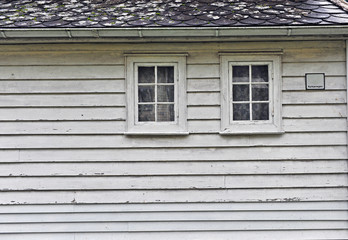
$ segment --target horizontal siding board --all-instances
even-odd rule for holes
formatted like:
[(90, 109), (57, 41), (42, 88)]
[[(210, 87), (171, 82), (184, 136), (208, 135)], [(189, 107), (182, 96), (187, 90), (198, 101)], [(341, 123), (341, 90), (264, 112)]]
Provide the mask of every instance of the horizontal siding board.
[(187, 91), (190, 92), (195, 92), (195, 91), (199, 92), (204, 91), (202, 92), (216, 91), (220, 91), (220, 79), (216, 78), (218, 79), (188, 79), (187, 84)]
[(314, 189), (302, 188), (294, 188), (290, 191), (287, 189), (235, 189), (231, 190), (227, 189), (219, 190), (147, 190), (90, 191), (33, 191), (1, 192), (0, 204), (57, 204), (78, 203), (82, 204), (91, 203), (157, 203), (161, 202), (165, 203), (194, 202), (249, 202), (272, 201), (338, 201), (347, 200), (348, 195), (346, 186), (341, 188), (318, 188)]
[[(189, 120), (200, 119), (198, 120), (207, 119), (220, 119), (220, 107), (218, 106), (191, 106), (187, 108), (188, 112), (188, 118)], [(208, 128), (206, 125), (206, 130), (208, 130)]]
[(274, 148), (270, 147), (238, 148), (208, 148), (170, 149), (156, 148), (156, 154), (153, 154), (153, 150), (143, 149), (65, 149), (50, 149), (42, 150), (38, 149), (6, 150), (0, 150), (0, 160), (4, 162), (50, 162), (55, 161), (59, 162), (74, 161), (82, 162), (101, 161), (192, 161), (212, 161), (255, 160), (331, 160), (337, 160), (346, 159), (347, 154), (347, 150), (346, 146), (321, 146), (315, 147), (311, 146), (309, 147), (280, 147)]
[(283, 126), (285, 131), (288, 132), (311, 132), (309, 131), (318, 132), (342, 131), (347, 131), (347, 123), (345, 118), (339, 118), (337, 119), (284, 119), (283, 122)]
[[(216, 133), (220, 131), (220, 120), (213, 120), (209, 119), (207, 120), (195, 119), (191, 118), (188, 122), (188, 128), (190, 132), (195, 133)], [(208, 116), (204, 114), (203, 117), (207, 118), (210, 116)]]
[[(296, 90), (294, 91), (302, 90), (306, 90), (305, 82), (305, 78), (306, 77), (303, 76), (299, 77), (283, 77), (283, 90), (289, 91), (290, 90)], [(343, 75), (342, 77), (326, 77), (325, 80), (325, 89), (328, 90), (345, 90), (346, 88), (346, 79)]]
[(99, 176), (91, 177), (42, 177), (38, 178), (26, 177), (12, 177), (0, 178), (0, 191), (25, 191), (29, 189), (33, 191), (70, 190), (130, 190), (153, 189), (157, 190), (166, 189), (249, 189), (278, 188), (298, 188), (335, 187), (347, 187), (348, 178), (346, 174), (295, 175), (287, 175), (256, 176), (160, 176), (112, 177)]
[(323, 104), (342, 103), (346, 103), (346, 91), (300, 91), (298, 92), (283, 92), (283, 104)]
[(187, 78), (218, 78), (220, 77), (219, 68), (220, 70), (219, 64), (201, 64), (197, 65), (187, 65)]
[(295, 119), (302, 118), (345, 118), (347, 115), (347, 110), (346, 105), (342, 104), (336, 104), (338, 105), (330, 104), (323, 104), (321, 105), (283, 105), (282, 110), (283, 118), (297, 118)]
[(216, 105), (220, 105), (220, 93), (212, 92), (214, 93), (188, 93), (187, 95), (188, 101), (188, 105), (191, 106), (200, 106), (209, 105), (207, 106)]
[[(87, 120), (125, 120), (126, 111), (124, 107), (85, 107), (81, 108), (77, 107), (66, 107), (62, 108), (56, 107), (57, 108), (52, 107), (30, 108), (20, 107), (22, 108), (0, 108), (0, 121), (28, 121), (51, 120), (68, 120), (72, 121)], [(6, 125), (13, 125), (7, 127), (13, 128), (21, 126), (19, 122), (13, 122)], [(5, 123), (0, 123), (0, 128), (5, 128), (6, 123)], [(41, 126), (44, 130), (45, 124), (44, 122)], [(40, 123), (36, 123), (39, 129), (40, 128)]]
[(62, 135), (58, 136), (3, 136), (0, 140), (0, 148), (4, 149), (9, 148), (103, 148), (107, 147), (112, 148), (167, 148), (210, 147), (220, 147), (241, 146), (245, 147), (256, 146), (294, 146), (337, 145), (346, 145), (346, 132), (337, 132), (333, 133), (291, 133), (280, 135), (271, 135), (265, 136), (261, 135), (249, 136), (223, 136), (214, 134), (202, 135), (193, 135), (188, 138), (185, 136), (172, 137), (164, 136), (160, 138), (156, 137), (143, 136), (126, 138), (122, 135), (108, 136), (110, 135), (102, 136), (95, 135), (85, 136), (66, 136)]
[(86, 222), (84, 223), (95, 222), (135, 222), (158, 221), (201, 221), (205, 222), (220, 221), (245, 221), (246, 219), (251, 222), (254, 221), (316, 221), (343, 221), (348, 219), (345, 211), (285, 211), (281, 212), (275, 211), (270, 212), (264, 211), (249, 211), (245, 212), (241, 211), (236, 212), (232, 211), (208, 212), (184, 212), (154, 212), (112, 213), (80, 213), (30, 214), (2, 214), (0, 218), (0, 224), (13, 223), (62, 223), (66, 222), (73, 223)]
[(28, 94), (26, 95), (0, 95), (0, 107), (22, 107), (26, 106), (37, 107), (53, 107), (90, 106), (125, 106), (125, 94), (62, 94), (46, 94), (36, 95)]
[(295, 160), (293, 161), (251, 161), (201, 162), (140, 162), (136, 163), (128, 162), (90, 163), (86, 162), (66, 163), (14, 163), (2, 164), (0, 170), (0, 176), (128, 176), (164, 176), (169, 175), (176, 176), (197, 175), (202, 176), (207, 175), (249, 175), (286, 174), (295, 174), (342, 173), (348, 172), (347, 160), (313, 160), (301, 161)]
[(256, 231), (213, 231), (209, 232), (205, 231), (183, 232), (155, 232), (121, 233), (117, 232), (79, 233), (43, 233), (21, 234), (2, 234), (2, 240), (36, 240), (42, 238), (42, 239), (59, 240), (94, 240), (100, 238), (104, 240), (112, 240), (116, 239), (129, 240), (142, 240), (144, 239), (161, 240), (165, 239), (170, 240), (175, 240), (179, 239), (184, 240), (198, 239), (203, 240), (219, 239), (224, 240), (230, 240), (231, 238), (241, 240), (246, 240), (257, 239), (261, 240), (280, 239), (284, 240), (303, 239), (330, 240), (344, 240), (348, 234), (348, 230), (331, 230), (326, 229), (322, 230), (297, 230), (286, 231), (282, 230)]
[(133, 213), (162, 212), (166, 213), (181, 212), (261, 212), (290, 212), (294, 213), (299, 212), (314, 211), (318, 212), (345, 211), (348, 209), (348, 201), (338, 201), (294, 202), (289, 201), (287, 202), (229, 202), (211, 203), (207, 202), (203, 203), (159, 203), (133, 204), (129, 203), (123, 204), (51, 204), (29, 205), (31, 204), (22, 205), (0, 205), (0, 214), (37, 214), (42, 213), (46, 214), (65, 213)]
[(104, 65), (105, 63), (112, 64), (124, 64), (124, 59), (123, 54), (119, 51), (93, 51), (93, 49), (78, 51), (65, 50), (57, 51), (51, 49), (51, 51), (42, 51), (38, 50), (21, 52), (1, 52), (0, 65), (7, 66), (17, 65), (21, 65), (25, 66), (28, 65), (32, 66), (39, 65), (90, 65), (94, 67), (96, 65)]
[(342, 76), (346, 75), (345, 61), (340, 61), (342, 62), (330, 62), (320, 63), (316, 62), (312, 63), (302, 63), (304, 62), (298, 63), (283, 63), (282, 66), (283, 70), (282, 72), (283, 76), (303, 76), (307, 73), (325, 73), (326, 75), (333, 76)]
[(92, 71), (90, 66), (60, 66), (54, 65), (56, 66), (0, 66), (0, 72), (2, 73), (0, 77), (1, 80), (5, 80), (16, 79), (20, 80), (31, 79), (42, 79), (46, 80), (51, 79), (107, 79), (124, 78), (124, 66), (122, 65), (98, 66), (94, 66)]
[(29, 94), (38, 93), (125, 93), (125, 80), (19, 80), (2, 81), (0, 83), (0, 93), (4, 94), (13, 93), (31, 93)]
[(339, 61), (341, 62), (346, 60), (345, 52), (343, 48), (300, 48), (296, 49), (284, 49), (284, 53), (282, 57), (283, 62), (289, 63), (300, 62), (316, 62), (314, 63), (322, 62), (325, 64), (328, 62), (335, 62)]

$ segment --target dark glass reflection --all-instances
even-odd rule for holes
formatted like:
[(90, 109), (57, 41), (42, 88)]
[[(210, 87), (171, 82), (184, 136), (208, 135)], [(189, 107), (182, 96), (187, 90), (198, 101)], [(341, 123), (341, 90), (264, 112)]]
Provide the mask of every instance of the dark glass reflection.
[(250, 120), (250, 111), (249, 104), (233, 104), (233, 120), (239, 121), (244, 120)]
[(268, 70), (268, 65), (261, 65), (259, 66), (252, 66), (252, 82), (267, 82), (269, 81)]
[(252, 110), (253, 120), (269, 120), (269, 104), (267, 103), (253, 103), (252, 106)]
[(255, 101), (268, 101), (269, 99), (269, 89), (268, 84), (253, 84), (252, 87), (252, 100)]
[(155, 67), (138, 67), (138, 83), (154, 83), (155, 81)]
[(166, 121), (174, 121), (174, 104), (160, 104), (158, 105), (157, 106), (157, 121), (161, 122)]
[(142, 105), (138, 105), (138, 121), (141, 122), (151, 121), (155, 121), (155, 105), (151, 104), (146, 104)]
[(235, 82), (249, 82), (249, 66), (233, 66), (232, 69), (233, 78), (232, 81)]
[(138, 86), (138, 101), (141, 102), (155, 102), (155, 86)]
[(249, 85), (248, 85), (242, 84), (244, 85), (233, 85), (233, 101), (249, 101)]
[(157, 89), (157, 101), (160, 102), (174, 102), (174, 86), (158, 86)]
[(158, 83), (174, 83), (174, 67), (158, 67), (157, 70), (157, 78)]

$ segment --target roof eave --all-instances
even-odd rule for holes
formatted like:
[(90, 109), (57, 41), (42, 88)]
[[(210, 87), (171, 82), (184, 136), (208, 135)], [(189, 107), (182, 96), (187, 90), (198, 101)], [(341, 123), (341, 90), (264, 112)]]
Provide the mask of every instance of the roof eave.
[(167, 27), (149, 28), (29, 28), (25, 29), (19, 28), (8, 29), (4, 28), (0, 29), (0, 39), (17, 39), (50, 38), (54, 39), (91, 38), (95, 39), (102, 38), (157, 38), (202, 37), (288, 37), (298, 37), (321, 36), (325, 37), (344, 36), (348, 36), (348, 25), (323, 25), (321, 26), (281, 26), (234, 27), (179, 27), (171, 28)]

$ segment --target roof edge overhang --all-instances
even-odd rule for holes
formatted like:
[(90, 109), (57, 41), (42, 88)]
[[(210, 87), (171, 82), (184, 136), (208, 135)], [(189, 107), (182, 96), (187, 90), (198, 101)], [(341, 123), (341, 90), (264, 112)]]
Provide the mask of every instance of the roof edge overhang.
[(128, 41), (132, 39), (142, 39), (142, 40), (158, 38), (158, 39), (195, 38), (213, 38), (217, 39), (222, 38), (236, 39), (247, 38), (272, 38), (311, 37), (348, 38), (348, 25), (326, 25), (324, 26), (290, 26), (268, 27), (264, 26), (252, 27), (186, 27), (166, 28), (162, 27), (158, 28), (38, 28), (26, 29), (16, 28), (12, 29), (0, 28), (0, 43), (5, 40), (24, 39), (28, 40), (43, 39), (47, 41), (54, 41), (67, 39), (82, 40), (88, 40), (102, 41), (106, 39), (127, 39)]

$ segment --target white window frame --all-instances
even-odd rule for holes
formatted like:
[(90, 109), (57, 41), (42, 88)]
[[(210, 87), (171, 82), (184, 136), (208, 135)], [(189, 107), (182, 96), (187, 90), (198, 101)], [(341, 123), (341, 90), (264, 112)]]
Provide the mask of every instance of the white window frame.
[[(281, 51), (277, 52), (269, 52), (265, 53), (261, 52), (248, 52), (242, 53), (238, 52), (234, 53), (220, 53), (221, 81), (221, 129), (220, 134), (272, 134), (283, 133), (282, 127), (281, 106), (281, 98), (282, 100), (281, 91), (282, 87), (281, 74)], [(239, 121), (233, 120), (232, 116), (233, 112), (232, 107), (232, 66), (237, 66), (239, 65), (268, 65), (269, 75), (269, 120), (251, 120)]]
[[(138, 135), (183, 135), (188, 134), (187, 125), (186, 75), (186, 58), (187, 54), (126, 54), (126, 82), (127, 104), (127, 125), (125, 134)], [(174, 66), (174, 105), (175, 117), (173, 122), (138, 122), (138, 66)]]

